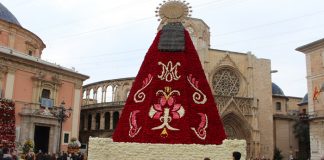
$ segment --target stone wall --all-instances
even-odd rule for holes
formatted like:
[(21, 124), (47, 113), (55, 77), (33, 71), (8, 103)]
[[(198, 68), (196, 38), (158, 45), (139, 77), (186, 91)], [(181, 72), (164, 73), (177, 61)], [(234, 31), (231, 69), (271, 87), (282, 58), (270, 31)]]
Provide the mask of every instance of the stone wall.
[(166, 160), (164, 159), (173, 160), (202, 160), (207, 157), (213, 160), (232, 160), (232, 151), (239, 151), (242, 155), (241, 160), (246, 159), (246, 144), (245, 140), (224, 140), (222, 145), (201, 145), (193, 144), (189, 145), (179, 144), (151, 144), (129, 143), (118, 143), (114, 142), (109, 138), (89, 138), (89, 147), (88, 154), (89, 159), (102, 160), (111, 159), (136, 160)]

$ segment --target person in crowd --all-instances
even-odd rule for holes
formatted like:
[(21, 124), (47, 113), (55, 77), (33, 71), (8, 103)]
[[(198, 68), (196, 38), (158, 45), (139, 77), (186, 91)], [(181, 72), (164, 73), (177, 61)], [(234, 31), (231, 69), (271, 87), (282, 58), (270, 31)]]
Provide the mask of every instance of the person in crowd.
[(36, 155), (36, 160), (43, 160), (43, 156), (44, 156), (42, 152), (42, 150), (39, 150), (37, 154)]
[(57, 160), (58, 157), (57, 156), (55, 153), (52, 153), (50, 157), (50, 160)]
[(19, 156), (17, 154), (17, 150), (13, 149), (11, 149), (10, 152), (11, 155), (13, 160), (19, 160)]
[(240, 160), (241, 156), (241, 153), (236, 151), (232, 153), (233, 157), (233, 160)]
[(324, 160), (324, 155), (322, 155), (321, 158), (321, 160)]
[(32, 150), (31, 148), (27, 154), (26, 153), (25, 160), (36, 160), (36, 158), (35, 154)]
[(9, 152), (9, 148), (5, 147), (5, 149), (4, 147), (2, 151), (3, 153), (3, 158), (1, 159), (6, 160), (13, 160), (11, 154)]

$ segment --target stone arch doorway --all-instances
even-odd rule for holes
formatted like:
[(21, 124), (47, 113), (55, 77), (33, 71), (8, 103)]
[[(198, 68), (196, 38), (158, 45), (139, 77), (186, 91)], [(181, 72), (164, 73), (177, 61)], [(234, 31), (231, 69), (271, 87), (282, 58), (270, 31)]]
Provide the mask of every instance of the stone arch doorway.
[(246, 140), (247, 146), (247, 157), (250, 157), (250, 152), (251, 148), (250, 143), (251, 145), (252, 130), (251, 126), (245, 118), (243, 118), (236, 113), (235, 112), (231, 112), (226, 114), (222, 117), (225, 133), (226, 132), (228, 140), (229, 139), (235, 139)]
[(249, 124), (247, 124), (246, 120), (245, 120), (236, 114), (232, 112), (225, 115), (222, 120), (223, 120), (224, 128), (228, 137), (228, 139), (243, 139), (248, 140), (250, 137), (250, 128)]

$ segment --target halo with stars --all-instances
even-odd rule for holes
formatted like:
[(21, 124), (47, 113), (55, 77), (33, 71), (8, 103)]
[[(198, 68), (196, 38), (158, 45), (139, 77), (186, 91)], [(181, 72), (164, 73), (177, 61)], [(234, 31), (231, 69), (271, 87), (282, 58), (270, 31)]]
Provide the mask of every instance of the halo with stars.
[(166, 1), (163, 1), (163, 3), (160, 3), (159, 6), (155, 12), (156, 12), (156, 16), (160, 18), (157, 20), (164, 22), (182, 22), (187, 18), (191, 16), (190, 12), (191, 13), (192, 12), (191, 8), (192, 8), (186, 1), (174, 0), (170, 0)]

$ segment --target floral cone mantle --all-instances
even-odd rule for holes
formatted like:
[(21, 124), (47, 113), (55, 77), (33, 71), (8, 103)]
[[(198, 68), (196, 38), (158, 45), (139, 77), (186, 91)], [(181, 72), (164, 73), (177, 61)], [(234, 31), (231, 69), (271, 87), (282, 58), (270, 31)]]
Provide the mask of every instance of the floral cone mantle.
[(221, 144), (226, 137), (211, 90), (204, 73), (197, 53), (191, 40), (188, 32), (184, 29), (184, 38), (185, 46), (183, 51), (172, 52), (162, 51), (158, 49), (159, 40), (163, 30), (157, 34), (153, 43), (147, 53), (137, 76), (134, 82), (113, 137), (114, 142), (162, 143), (175, 144)]

